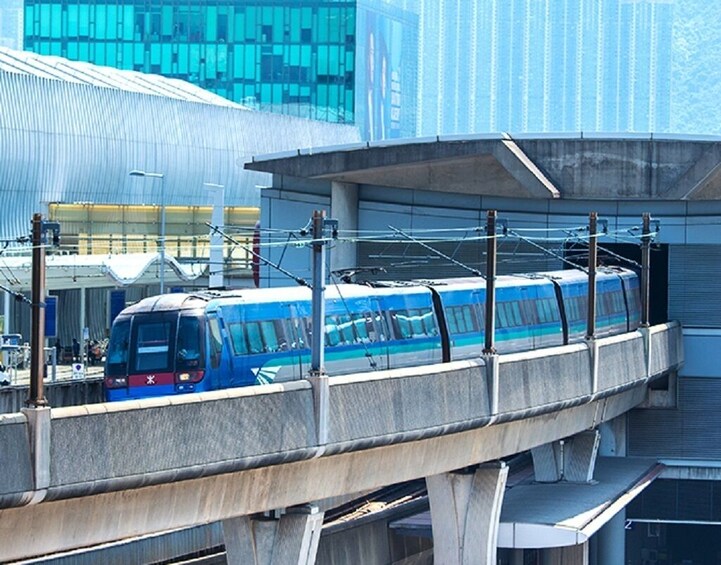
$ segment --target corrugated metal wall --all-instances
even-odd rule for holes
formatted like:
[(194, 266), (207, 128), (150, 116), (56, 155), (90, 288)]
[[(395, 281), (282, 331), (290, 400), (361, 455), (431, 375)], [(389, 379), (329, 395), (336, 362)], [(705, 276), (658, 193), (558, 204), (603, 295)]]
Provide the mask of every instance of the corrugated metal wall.
[(643, 456), (664, 458), (721, 459), (721, 379), (682, 377), (678, 379), (678, 400), (676, 409), (637, 409), (629, 412), (628, 439), (628, 453), (632, 456)]
[(40, 211), (41, 203), (85, 201), (114, 204), (160, 204), (161, 183), (127, 176), (130, 170), (137, 169), (165, 174), (165, 205), (208, 205), (208, 197), (204, 182), (222, 183), (226, 188), (225, 206), (260, 206), (258, 185), (270, 185), (270, 175), (244, 170), (243, 166), (252, 156), (295, 149), (357, 142), (360, 138), (357, 128), (278, 115), (179, 100), (4, 72), (0, 72), (0, 192), (3, 198), (0, 226), (0, 239), (29, 233), (32, 213)]
[(721, 483), (715, 481), (693, 480), (656, 480), (635, 499), (629, 504), (625, 518), (630, 519), (721, 522)]
[(684, 326), (695, 327), (710, 327), (721, 328), (721, 245), (669, 245), (669, 318), (680, 321)]
[[(476, 269), (482, 273), (486, 273), (486, 242), (471, 241), (466, 243), (452, 242), (432, 243), (432, 248), (462, 264), (458, 265), (419, 245), (410, 242), (406, 245), (392, 245), (363, 241), (358, 244), (358, 265), (385, 268), (385, 273), (369, 275), (373, 280), (400, 280), (473, 276), (472, 272), (460, 265)], [(562, 269), (563, 265), (561, 260), (543, 252), (533, 245), (524, 242), (506, 240), (498, 247), (497, 268), (498, 274), (526, 273)], [(359, 275), (358, 280), (366, 278)]]

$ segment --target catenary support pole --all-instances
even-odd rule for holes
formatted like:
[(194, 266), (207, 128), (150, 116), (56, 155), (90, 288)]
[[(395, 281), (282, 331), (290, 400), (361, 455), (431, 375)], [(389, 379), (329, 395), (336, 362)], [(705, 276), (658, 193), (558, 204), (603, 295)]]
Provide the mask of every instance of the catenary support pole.
[(313, 240), (312, 247), (312, 319), (311, 360), (311, 376), (318, 376), (324, 374), (324, 345), (325, 305), (324, 301), (325, 279), (325, 246), (323, 241), (325, 214), (324, 210), (316, 210), (313, 215), (312, 224), (312, 236)]
[(486, 297), (485, 320), (485, 344), (483, 353), (489, 355), (495, 353), (494, 341), (495, 333), (495, 311), (496, 307), (495, 300), (496, 257), (497, 244), (496, 233), (496, 210), (489, 210), (487, 214), (487, 226), (486, 230), (487, 240), (486, 275)]
[(587, 332), (586, 337), (591, 340), (595, 335), (596, 312), (596, 279), (597, 257), (597, 212), (591, 212), (589, 216), (589, 245), (588, 268), (588, 303), (587, 326)]
[(39, 407), (47, 405), (43, 390), (45, 311), (45, 249), (43, 243), (43, 223), (41, 214), (37, 213), (32, 216), (32, 243), (33, 249), (32, 253), (31, 326), (31, 348), (29, 397), (26, 404), (30, 407)]
[(642, 307), (641, 314), (641, 327), (649, 327), (650, 290), (650, 246), (651, 242), (650, 229), (650, 213), (643, 213), (642, 220), (641, 257), (642, 261), (641, 284), (641, 303)]

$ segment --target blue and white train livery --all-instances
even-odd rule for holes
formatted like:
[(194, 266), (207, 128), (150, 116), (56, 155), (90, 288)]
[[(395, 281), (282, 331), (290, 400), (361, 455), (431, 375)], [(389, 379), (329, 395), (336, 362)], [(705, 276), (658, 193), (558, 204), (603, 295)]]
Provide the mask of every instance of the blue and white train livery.
[[(301, 379), (310, 372), (311, 290), (303, 287), (206, 291), (190, 294), (168, 294), (145, 299), (125, 309), (114, 321), (107, 353), (104, 385), (108, 401), (178, 394)], [(325, 367), (328, 374), (335, 375), (436, 363), (480, 357), (484, 344), (486, 282), (480, 277), (396, 283), (330, 285), (326, 291), (325, 336)], [(583, 340), (586, 330), (588, 275), (578, 270), (561, 271), (497, 277), (495, 349), (504, 353), (561, 345)], [(639, 282), (635, 272), (619, 268), (602, 268), (597, 273), (596, 336), (604, 336), (636, 330), (640, 320)]]

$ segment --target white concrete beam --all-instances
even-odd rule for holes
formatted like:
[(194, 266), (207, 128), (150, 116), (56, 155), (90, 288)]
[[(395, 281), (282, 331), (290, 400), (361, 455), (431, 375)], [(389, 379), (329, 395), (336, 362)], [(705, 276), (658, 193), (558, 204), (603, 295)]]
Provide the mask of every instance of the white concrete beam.
[[(331, 185), (331, 218), (338, 220), (338, 229), (342, 231), (356, 231), (358, 227), (358, 184), (333, 181)], [(330, 254), (331, 270), (350, 269), (357, 267), (357, 244), (353, 242), (337, 242)]]
[(495, 565), (496, 556), (499, 520), (508, 471), (508, 467), (503, 463), (492, 463), (479, 466), (473, 471), (447, 473), (426, 477), (430, 505), (434, 544), (434, 562), (443, 565)]
[[(544, 549), (542, 559), (543, 565), (588, 565), (589, 561), (588, 541), (581, 544), (561, 547)], [(622, 563), (622, 561), (616, 563)]]
[(222, 521), (228, 565), (311, 565), (315, 562), (322, 526), (324, 513), (312, 504), (289, 508), (281, 517), (257, 517), (243, 516), (226, 519)]
[(592, 482), (593, 474), (601, 436), (597, 430), (588, 430), (571, 437), (535, 447), (531, 451), (534, 467), (535, 481), (540, 482), (555, 482), (563, 480), (570, 482)]

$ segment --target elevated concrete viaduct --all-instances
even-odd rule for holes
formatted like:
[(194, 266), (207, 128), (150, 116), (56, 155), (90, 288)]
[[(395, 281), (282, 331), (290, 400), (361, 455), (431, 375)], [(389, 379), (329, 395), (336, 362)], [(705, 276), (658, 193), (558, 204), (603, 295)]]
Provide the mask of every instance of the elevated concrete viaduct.
[[(224, 520), (230, 562), (246, 562), (242, 556), (254, 555), (257, 563), (292, 563), (312, 561), (317, 543), (318, 511), (306, 505), (324, 498), (367, 490), (414, 478), (435, 476), (440, 489), (456, 480), (445, 474), (546, 444), (596, 427), (645, 401), (649, 380), (676, 370), (683, 361), (680, 326), (669, 324), (584, 344), (426, 367), (331, 378), (321, 384), (305, 381), (150, 400), (53, 409), (42, 408), (0, 417), (0, 443), (4, 466), (0, 481), (0, 560), (9, 561), (150, 533)], [(471, 562), (494, 551), (502, 491), (503, 467), (483, 467), (470, 471), (478, 480), (473, 488), (455, 488), (455, 499), (462, 502), (472, 491), (491, 501), (494, 511), (485, 515), (482, 540), (475, 531), (456, 528), (455, 536), (469, 553), (441, 562)], [(271, 533), (241, 517), (291, 507)], [(319, 386), (327, 387), (327, 403), (317, 403)], [(455, 524), (465, 523), (465, 514)]]

